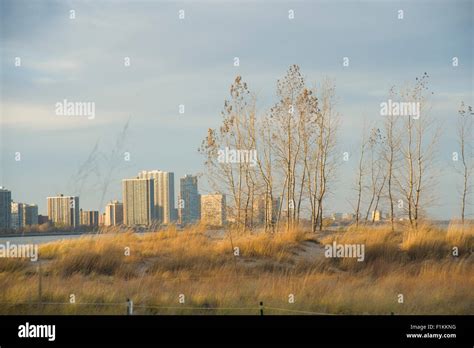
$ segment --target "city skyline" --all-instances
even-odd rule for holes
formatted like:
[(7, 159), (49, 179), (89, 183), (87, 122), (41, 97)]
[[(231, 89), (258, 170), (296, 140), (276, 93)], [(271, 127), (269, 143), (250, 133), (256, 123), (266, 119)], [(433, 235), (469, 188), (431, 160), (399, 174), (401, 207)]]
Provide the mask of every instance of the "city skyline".
[[(124, 183), (128, 181), (147, 181), (147, 193), (149, 189), (154, 193), (152, 198), (147, 198), (152, 209), (146, 214), (149, 221), (148, 225), (152, 225), (151, 221), (154, 220), (165, 225), (178, 222), (183, 225), (200, 220), (201, 210), (201, 200), (202, 196), (211, 196), (222, 193), (213, 191), (203, 193), (198, 190), (198, 177), (190, 174), (186, 174), (179, 179), (179, 190), (175, 192), (174, 187), (174, 173), (158, 170), (140, 170), (135, 178), (121, 179), (122, 189), (121, 199), (114, 198), (98, 209), (84, 209), (84, 213), (98, 212), (98, 222), (103, 214), (104, 220), (103, 226), (114, 225), (113, 223), (105, 223), (107, 213), (109, 206), (117, 204), (121, 205), (123, 210), (125, 188)], [(74, 198), (75, 203), (74, 207), (77, 207), (77, 221), (82, 221), (82, 215), (83, 207), (79, 207), (79, 196), (70, 195), (66, 195), (59, 193), (55, 196), (46, 196), (46, 212), (38, 211), (38, 202), (32, 203), (20, 202), (14, 198), (13, 190), (9, 188), (0, 185), (0, 192), (7, 193), (10, 195), (3, 195), (2, 199), (9, 199), (5, 197), (10, 197), (12, 208), (15, 203), (23, 206), (23, 209), (30, 208), (34, 208), (39, 216), (45, 216), (51, 221), (49, 213), (50, 207), (50, 199), (57, 198), (62, 198), (68, 200)], [(257, 212), (256, 221), (265, 220), (264, 212), (262, 210), (265, 205), (265, 195), (261, 195), (255, 200), (253, 209)], [(175, 203), (167, 208), (168, 216), (173, 216), (164, 221), (159, 212), (162, 207), (155, 202), (156, 193), (160, 192), (162, 202)], [(187, 205), (183, 202), (193, 202), (193, 205), (199, 204), (199, 210), (193, 209), (193, 212), (187, 212), (188, 217), (181, 222), (180, 215), (180, 205), (181, 203), (184, 211)], [(341, 210), (324, 211), (324, 217), (334, 219), (334, 216), (342, 215), (353, 216), (353, 210), (345, 211)], [(272, 220), (276, 219), (275, 215), (280, 203), (280, 198), (276, 198), (269, 209), (269, 213)], [(388, 216), (385, 212), (378, 210), (371, 210), (371, 219), (374, 214), (379, 214), (377, 220), (382, 219), (382, 213)], [(10, 225), (13, 226), (13, 209), (10, 218)], [(160, 175), (160, 179), (161, 183), (155, 184), (159, 181), (153, 179)], [(170, 190), (163, 187), (166, 184), (174, 188)], [(185, 199), (181, 198), (184, 192), (187, 195)], [(125, 214), (121, 218), (125, 222)], [(173, 198), (168, 194), (173, 192)], [(448, 221), (449, 219), (437, 219)], [(175, 210), (174, 215), (171, 211)], [(168, 197), (167, 201), (164, 197)], [(400, 217), (404, 217), (403, 213)], [(340, 218), (344, 220), (348, 218)]]
[[(160, 192), (159, 194), (164, 202), (170, 205), (160, 209), (165, 209), (168, 213), (160, 213), (168, 216), (166, 221), (177, 219), (177, 215), (173, 216), (172, 209), (179, 207), (175, 203), (174, 178), (174, 172), (166, 172), (159, 170), (155, 170), (149, 171), (143, 170), (138, 173), (137, 178), (131, 179), (122, 179), (122, 181), (126, 180), (145, 179), (152, 179), (157, 175), (164, 174), (164, 177), (159, 180), (154, 180), (157, 185), (154, 184), (154, 193)], [(4, 197), (11, 197), (6, 199), (10, 199), (12, 204), (21, 204), (27, 206), (33, 206), (38, 207), (38, 203), (36, 202), (32, 204), (18, 201), (11, 193), (15, 191), (10, 188), (0, 185), (0, 189), (3, 192), (9, 192), (9, 196)], [(181, 180), (184, 179), (194, 178), (196, 187), (197, 190), (197, 176), (186, 174), (184, 177), (180, 178), (180, 187), (187, 185)], [(71, 195), (65, 195), (59, 191), (55, 196), (46, 196), (46, 201), (51, 198), (60, 197), (68, 198), (69, 197), (76, 197)], [(105, 213), (106, 207), (112, 203), (120, 203), (120, 200), (112, 199), (102, 209), (96, 210)], [(47, 210), (39, 212), (39, 215), (43, 215), (47, 214)], [(161, 206), (156, 205), (155, 208), (157, 212)], [(155, 217), (163, 218), (156, 214)], [(169, 188), (165, 188), (166, 185), (169, 185)], [(168, 200), (164, 198), (168, 196)], [(88, 209), (88, 211), (94, 211), (92, 210)], [(48, 205), (46, 204), (46, 210)]]
[[(147, 171), (143, 170), (133, 179), (122, 179), (123, 189), (122, 201), (118, 200), (112, 200), (105, 205), (103, 210), (90, 210), (80, 206), (79, 201), (80, 197), (61, 194), (46, 197), (48, 210), (47, 214), (38, 214), (37, 204), (33, 204), (11, 201), (10, 228), (16, 230), (25, 226), (38, 224), (38, 216), (42, 216), (54, 225), (75, 227), (82, 226), (116, 226), (120, 225), (129, 226), (156, 226), (156, 224), (168, 225), (173, 222), (183, 226), (199, 222), (213, 226), (222, 226), (225, 221), (233, 222), (236, 216), (228, 216), (225, 194), (217, 192), (206, 194), (200, 193), (198, 189), (198, 177), (188, 174), (179, 179), (178, 201), (175, 208), (179, 213), (166, 222), (157, 214), (159, 207), (155, 201), (155, 193), (162, 190), (162, 201), (170, 201), (169, 193), (173, 191), (166, 189), (162, 186), (165, 182), (169, 187), (168, 179), (161, 178), (161, 183), (155, 179), (159, 173), (167, 178), (174, 178), (173, 173), (156, 170)], [(253, 201), (254, 221), (257, 226), (264, 226), (269, 220), (273, 225), (277, 220), (278, 212), (280, 208), (280, 198), (274, 198), (272, 203), (266, 202), (267, 199), (264, 194), (259, 194)], [(354, 213), (327, 212), (324, 216), (335, 221), (354, 221)], [(375, 221), (381, 221), (383, 212), (378, 210), (370, 212)], [(6, 188), (0, 188), (4, 193), (9, 192), (5, 197), (11, 197), (11, 191)], [(132, 195), (131, 199), (124, 199), (128, 195)], [(32, 208), (34, 212), (26, 212)], [(22, 214), (30, 214), (28, 218)], [(36, 215), (35, 219), (30, 215)]]
[[(200, 218), (201, 204), (197, 177), (187, 174), (180, 180), (179, 197), (183, 197), (183, 204), (179, 203), (177, 208), (174, 204), (174, 173), (157, 170), (146, 171), (142, 170), (135, 178), (127, 179), (122, 179), (123, 192), (122, 197), (122, 202), (115, 200), (108, 202), (103, 209), (95, 210), (84, 209), (79, 203), (79, 196), (66, 195), (62, 193), (46, 197), (47, 205), (47, 214), (38, 214), (38, 205), (16, 202), (11, 198), (13, 193), (9, 189), (0, 187), (2, 195), (0, 205), (0, 212), (2, 216), (0, 228), (17, 230), (28, 225), (38, 225), (38, 216), (44, 216), (52, 225), (73, 227), (84, 226), (115, 226), (119, 225), (134, 226), (156, 226), (157, 224), (168, 225), (172, 223), (178, 223), (184, 225), (198, 222)], [(178, 216), (179, 207), (183, 208), (181, 214)], [(36, 215), (35, 219), (30, 215)]]

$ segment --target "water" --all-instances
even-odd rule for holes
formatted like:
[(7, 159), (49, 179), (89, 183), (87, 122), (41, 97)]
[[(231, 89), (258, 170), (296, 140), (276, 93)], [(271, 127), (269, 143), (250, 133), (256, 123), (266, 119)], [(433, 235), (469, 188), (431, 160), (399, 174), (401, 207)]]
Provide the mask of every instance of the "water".
[(7, 241), (13, 244), (43, 244), (48, 243), (54, 241), (74, 239), (79, 238), (83, 236), (95, 236), (93, 235), (89, 235), (77, 234), (73, 235), (69, 234), (62, 235), (54, 235), (34, 236), (30, 236), (6, 237), (0, 236), (0, 243), (5, 245)]
[[(56, 241), (76, 239), (82, 237), (93, 238), (97, 238), (101, 237), (104, 238), (113, 237), (115, 234), (100, 234), (90, 233), (88, 234), (63, 234), (45, 235), (23, 236), (4, 236), (0, 235), (0, 244), (5, 245), (8, 240), (12, 244), (43, 244)], [(206, 232), (206, 236), (215, 239), (221, 239), (225, 237), (225, 230), (211, 230)], [(144, 236), (150, 233), (157, 233), (155, 232), (145, 232), (139, 232), (134, 234), (139, 237)]]

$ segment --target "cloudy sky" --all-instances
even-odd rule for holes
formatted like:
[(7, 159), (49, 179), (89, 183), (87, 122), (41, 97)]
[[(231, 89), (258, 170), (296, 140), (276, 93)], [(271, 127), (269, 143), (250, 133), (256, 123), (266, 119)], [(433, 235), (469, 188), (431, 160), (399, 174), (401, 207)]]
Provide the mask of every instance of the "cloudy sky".
[[(461, 100), (473, 105), (473, 1), (223, 1), (172, 2), (168, 1), (1, 1), (1, 95), (0, 142), (1, 158), (0, 184), (10, 189), (15, 201), (37, 203), (41, 213), (46, 213), (46, 197), (58, 193), (79, 194), (82, 209), (101, 209), (109, 199), (121, 199), (120, 179), (134, 176), (142, 169), (174, 170), (176, 177), (204, 172), (203, 161), (197, 150), (208, 128), (218, 126), (223, 102), (228, 96), (229, 87), (236, 75), (241, 75), (258, 97), (258, 108), (263, 111), (276, 101), (275, 90), (276, 82), (292, 64), (299, 64), (309, 85), (318, 85), (325, 76), (334, 79), (342, 122), (339, 145), (341, 151), (351, 151), (358, 145), (364, 118), (375, 120), (380, 117), (380, 103), (386, 101), (389, 87), (411, 83), (425, 72), (429, 73), (433, 114), (443, 126), (438, 148), (437, 178), (438, 205), (430, 212), (437, 218), (448, 218), (456, 214), (458, 209), (456, 175), (451, 168), (451, 154), (456, 148), (454, 121)], [(349, 211), (356, 158), (352, 157), (340, 170), (340, 177), (333, 191), (329, 211)], [(59, 116), (55, 114), (55, 103), (65, 100), (95, 102), (96, 118)], [(342, 57), (350, 57), (350, 67), (342, 67)], [(233, 57), (240, 57), (240, 67), (233, 67)], [(179, 9), (185, 9), (185, 20), (178, 19)], [(460, 66), (452, 67), (452, 57), (458, 57)], [(123, 161), (123, 152), (130, 152), (130, 162)], [(178, 113), (179, 104), (185, 104), (185, 114)], [(287, 14), (291, 8), (296, 17), (290, 21)], [(131, 65), (124, 66), (124, 58), (129, 56)], [(21, 58), (21, 66), (15, 66), (15, 57)], [(401, 8), (405, 18), (397, 19)], [(19, 151), (22, 160), (14, 160)], [(202, 191), (207, 191), (203, 178)], [(72, 9), (76, 18), (70, 19)]]

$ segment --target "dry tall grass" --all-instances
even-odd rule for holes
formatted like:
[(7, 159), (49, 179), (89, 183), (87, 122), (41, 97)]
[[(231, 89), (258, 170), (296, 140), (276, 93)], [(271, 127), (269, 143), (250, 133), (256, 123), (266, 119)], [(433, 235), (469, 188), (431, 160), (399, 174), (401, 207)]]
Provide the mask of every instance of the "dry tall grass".
[[(329, 232), (320, 237), (299, 231), (275, 233), (211, 233), (201, 226), (194, 226), (182, 232), (173, 227), (161, 232), (141, 234), (127, 233), (113, 233), (45, 244), (40, 247), (40, 258), (42, 262), (42, 302), (68, 302), (71, 294), (75, 295), (77, 304), (37, 306), (39, 277), (37, 264), (16, 260), (0, 260), (0, 313), (125, 314), (125, 298), (133, 298), (137, 313), (238, 314), (256, 314), (259, 301), (264, 301), (266, 306), (304, 312), (388, 314), (392, 312), (415, 314), (474, 314), (474, 278), (472, 249), (474, 240), (474, 229), (451, 226), (445, 231), (426, 225), (414, 231), (403, 227), (393, 233), (385, 226), (352, 228), (345, 232)], [(323, 244), (329, 244), (335, 240), (339, 243), (363, 243), (365, 247), (365, 262), (358, 262), (353, 259), (328, 259), (324, 257)], [(275, 314), (299, 313), (270, 309), (266, 313)], [(86, 303), (118, 303), (123, 305), (83, 305)], [(452, 257), (453, 246), (459, 247), (459, 257)], [(404, 304), (397, 302), (397, 294), (404, 294)], [(180, 293), (185, 295), (185, 305), (178, 302)], [(295, 303), (288, 302), (289, 294), (295, 294)], [(239, 248), (239, 256), (235, 256), (233, 247)]]

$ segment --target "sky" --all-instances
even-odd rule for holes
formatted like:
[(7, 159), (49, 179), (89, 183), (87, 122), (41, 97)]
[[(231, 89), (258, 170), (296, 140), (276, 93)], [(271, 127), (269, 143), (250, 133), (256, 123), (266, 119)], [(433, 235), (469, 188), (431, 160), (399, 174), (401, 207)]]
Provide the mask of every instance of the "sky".
[[(187, 174), (205, 174), (202, 156), (196, 151), (209, 128), (219, 127), (224, 100), (229, 97), (229, 87), (237, 75), (241, 75), (257, 98), (257, 108), (263, 112), (276, 102), (276, 81), (284, 76), (290, 64), (298, 64), (309, 86), (317, 86), (325, 78), (331, 78), (336, 84), (337, 110), (341, 115), (338, 151), (352, 153), (357, 148), (365, 120), (379, 120), (380, 103), (387, 100), (390, 87), (411, 83), (426, 71), (430, 77), (432, 113), (442, 126), (443, 131), (439, 139), (436, 168), (438, 200), (429, 213), (435, 218), (446, 219), (459, 214), (458, 188), (461, 180), (452, 168), (451, 154), (458, 149), (455, 137), (455, 121), (461, 100), (473, 106), (473, 1), (200, 1), (44, 1), (0, 0), (1, 76), (0, 152), (1, 156), (0, 185), (10, 189), (14, 201), (39, 204), (40, 213), (46, 214), (46, 197), (60, 193), (80, 195), (80, 207), (86, 210), (103, 210), (108, 200), (121, 198), (121, 179), (136, 176), (139, 171), (157, 169), (175, 172), (175, 192), (179, 187), (179, 178)], [(357, 157), (355, 153), (339, 170), (338, 180), (332, 188), (328, 211), (351, 212)], [(64, 100), (95, 103), (95, 118), (55, 115), (55, 104)], [(209, 189), (203, 176), (199, 187), (204, 194)], [(343, 57), (349, 57), (349, 66), (342, 67)], [(453, 56), (460, 60), (457, 68), (452, 65)], [(294, 10), (295, 18), (289, 21), (288, 12)], [(179, 104), (186, 106), (184, 114), (179, 113)], [(240, 66), (234, 66), (234, 57), (239, 57)], [(21, 66), (15, 66), (16, 57), (21, 58)], [(124, 161), (123, 152), (129, 153), (129, 161)], [(403, 19), (398, 18), (399, 10), (403, 10)], [(183, 8), (185, 19), (178, 18)], [(131, 65), (123, 64), (127, 56)], [(70, 19), (72, 9), (76, 18)]]

